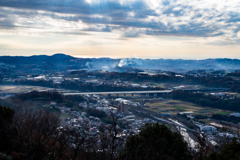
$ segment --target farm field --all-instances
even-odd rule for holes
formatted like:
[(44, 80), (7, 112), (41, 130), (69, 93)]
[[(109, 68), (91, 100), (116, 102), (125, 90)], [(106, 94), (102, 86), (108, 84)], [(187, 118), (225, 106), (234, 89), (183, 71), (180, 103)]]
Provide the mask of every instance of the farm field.
[(176, 114), (179, 112), (193, 112), (194, 115), (198, 114), (203, 115), (210, 116), (213, 114), (220, 114), (227, 115), (233, 112), (211, 108), (207, 107), (203, 107), (199, 105), (193, 103), (177, 100), (171, 100), (161, 101), (153, 100), (145, 103), (146, 106), (149, 106), (147, 107), (145, 107), (145, 109), (157, 112), (172, 114)]
[(228, 111), (215, 111), (212, 113), (217, 114), (221, 114), (225, 115), (230, 114)]
[(0, 93), (22, 93), (29, 92), (35, 90), (40, 91), (55, 90), (52, 88), (42, 87), (38, 86), (34, 86), (20, 85), (0, 85)]
[(13, 94), (20, 93), (25, 93), (30, 92), (35, 90), (36, 91), (48, 91), (48, 90), (52, 91), (56, 91), (61, 93), (72, 92), (77, 92), (73, 90), (59, 89), (61, 88), (56, 89), (58, 88), (51, 88), (38, 86), (22, 85), (0, 85), (0, 94), (4, 93), (6, 94), (10, 94), (15, 93)]
[(204, 108), (198, 107), (195, 104), (187, 102), (180, 101), (176, 100), (160, 101), (155, 100), (151, 102), (147, 102), (145, 105), (150, 107), (145, 109), (157, 112), (162, 112), (172, 114), (177, 114), (179, 112), (183, 112), (198, 111)]

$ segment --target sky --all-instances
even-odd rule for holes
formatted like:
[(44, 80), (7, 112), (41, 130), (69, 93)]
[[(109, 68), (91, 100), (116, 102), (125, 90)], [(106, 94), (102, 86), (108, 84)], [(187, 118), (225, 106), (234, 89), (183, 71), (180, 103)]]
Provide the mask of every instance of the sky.
[(121, 58), (125, 57), (146, 58), (170, 58), (195, 59), (218, 58), (236, 58), (240, 59), (240, 5), (239, 0), (161, 0), (57, 0), (0, 0), (0, 55), (21, 56), (42, 55), (52, 55), (58, 53), (62, 53), (78, 57), (102, 57)]

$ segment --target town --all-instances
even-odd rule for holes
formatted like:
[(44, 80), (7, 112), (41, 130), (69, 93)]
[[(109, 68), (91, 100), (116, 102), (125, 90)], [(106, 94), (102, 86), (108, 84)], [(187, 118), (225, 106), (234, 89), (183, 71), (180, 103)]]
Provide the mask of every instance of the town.
[[(59, 123), (56, 130), (58, 137), (63, 139), (69, 148), (76, 151), (80, 149), (86, 153), (91, 152), (111, 154), (114, 158), (123, 149), (128, 139), (134, 135), (139, 135), (143, 127), (147, 124), (164, 124), (171, 132), (180, 134), (190, 149), (192, 153), (200, 153), (204, 147), (206, 154), (216, 151), (234, 138), (239, 138), (240, 125), (240, 109), (235, 106), (240, 106), (240, 97), (238, 92), (240, 88), (238, 77), (240, 71), (210, 70), (194, 70), (177, 72), (157, 70), (129, 68), (125, 71), (91, 70), (87, 69), (69, 70), (59, 72), (51, 71), (43, 71), (46, 73), (24, 72), (16, 71), (12, 72), (4, 71), (1, 76), (0, 95), (0, 105), (15, 108), (27, 106), (39, 110), (56, 115), (59, 119)], [(14, 68), (13, 66), (4, 66), (4, 69)]]

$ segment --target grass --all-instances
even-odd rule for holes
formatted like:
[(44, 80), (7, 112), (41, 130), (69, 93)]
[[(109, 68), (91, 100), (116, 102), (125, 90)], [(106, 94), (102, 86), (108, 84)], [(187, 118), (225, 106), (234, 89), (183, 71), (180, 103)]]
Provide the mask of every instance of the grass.
[(71, 116), (65, 113), (61, 113), (60, 117), (66, 117), (67, 118)]
[[(151, 99), (147, 99), (146, 98), (145, 105), (149, 106), (149, 108), (145, 108), (146, 110), (150, 110), (150, 111), (166, 113), (173, 114), (177, 114), (178, 111), (181, 110), (181, 112), (188, 112), (193, 111), (195, 115), (196, 114), (203, 115), (210, 117), (213, 115), (211, 114), (221, 114), (226, 115), (231, 113), (233, 112), (223, 110), (223, 111), (218, 109), (207, 107), (203, 107), (194, 103), (187, 102), (179, 100), (168, 100), (166, 101), (158, 100), (150, 98)], [(138, 102), (142, 103), (144, 98), (138, 98), (137, 95), (135, 99), (130, 99), (131, 101)], [(163, 110), (168, 110), (165, 112), (161, 111)]]
[(217, 114), (221, 114), (226, 115), (231, 113), (224, 111), (215, 111), (212, 113)]
[(177, 100), (161, 101), (155, 100), (150, 100), (145, 104), (150, 107), (145, 109), (150, 110), (156, 112), (162, 112), (163, 108), (164, 109), (168, 111), (163, 113), (176, 114), (178, 110), (182, 110), (180, 111), (185, 112), (193, 111), (195, 113), (193, 114), (198, 114), (207, 116), (211, 116), (213, 114), (221, 114), (226, 115), (232, 113), (228, 111), (224, 111), (207, 107), (202, 107), (196, 104), (188, 102)]
[(193, 103), (187, 102), (176, 100), (161, 101), (157, 100), (147, 101), (146, 105), (150, 107), (151, 108), (146, 108), (146, 109), (157, 112), (161, 112), (164, 109), (168, 111), (163, 113), (165, 113), (176, 114), (178, 110), (184, 111), (187, 112), (191, 111), (196, 112), (201, 110), (204, 108), (197, 106), (197, 105)]
[(0, 90), (1, 90), (0, 92), (11, 93), (18, 93), (27, 92), (35, 90), (46, 90), (50, 88), (37, 86), (20, 85), (0, 85)]
[(213, 109), (204, 109), (197, 112), (200, 113), (205, 114), (208, 113), (213, 112)]
[(172, 107), (180, 110), (187, 110), (189, 108), (186, 107), (178, 106), (174, 106)]
[(196, 112), (193, 114), (196, 114), (208, 116), (212, 116), (212, 114), (218, 114), (227, 115), (233, 112), (219, 110), (210, 108), (205, 108), (207, 109), (203, 109)]

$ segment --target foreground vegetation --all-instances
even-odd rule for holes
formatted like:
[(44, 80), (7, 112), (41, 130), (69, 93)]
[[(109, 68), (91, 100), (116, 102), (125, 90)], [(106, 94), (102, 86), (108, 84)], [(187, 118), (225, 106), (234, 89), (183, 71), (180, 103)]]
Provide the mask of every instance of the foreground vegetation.
[[(170, 131), (165, 125), (155, 124), (147, 124), (143, 127), (138, 135), (133, 135), (128, 138), (123, 148), (123, 141), (117, 137), (118, 130), (116, 128), (116, 119), (113, 118), (113, 123), (110, 128), (108, 128), (111, 134), (107, 137), (104, 132), (100, 132), (101, 145), (98, 145), (98, 141), (96, 141), (89, 139), (82, 134), (76, 134), (76, 132), (72, 131), (59, 132), (57, 128), (59, 125), (59, 119), (56, 115), (42, 111), (35, 111), (30, 108), (17, 108), (13, 109), (0, 106), (0, 156), (1, 160), (53, 160), (57, 159), (62, 160), (68, 159), (77, 160), (99, 159), (134, 160), (155, 160), (159, 159), (164, 160), (189, 160), (187, 159), (201, 160), (205, 159), (209, 160), (236, 159), (240, 158), (239, 152), (240, 146), (239, 142), (235, 139), (230, 143), (227, 144), (217, 151), (213, 152), (207, 152), (207, 146), (202, 145), (197, 153), (192, 151), (179, 133)], [(75, 140), (71, 138), (75, 136)]]

